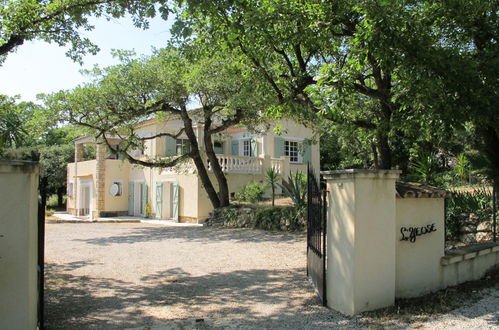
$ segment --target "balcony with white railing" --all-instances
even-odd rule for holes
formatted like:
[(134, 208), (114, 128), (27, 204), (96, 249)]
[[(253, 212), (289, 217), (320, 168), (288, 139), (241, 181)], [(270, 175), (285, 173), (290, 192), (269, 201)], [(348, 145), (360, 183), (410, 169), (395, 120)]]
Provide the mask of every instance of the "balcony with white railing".
[[(289, 162), (286, 157), (277, 158), (263, 157), (248, 157), (242, 156), (222, 155), (220, 154), (216, 156), (223, 173), (252, 174), (261, 174), (263, 175), (268, 168), (273, 168), (281, 175), (287, 175), (290, 169)], [(185, 162), (178, 165), (173, 168), (164, 169), (160, 172), (163, 175), (179, 173), (195, 173), (195, 164), (190, 160), (189, 162)], [(213, 171), (210, 161), (205, 158), (205, 164), (207, 164), (207, 170), (211, 172)]]
[[(261, 174), (263, 169), (263, 158), (252, 157), (236, 156), (221, 155), (217, 155), (218, 162), (223, 172), (228, 173), (258, 174)], [(208, 170), (212, 172), (212, 166), (208, 160)]]

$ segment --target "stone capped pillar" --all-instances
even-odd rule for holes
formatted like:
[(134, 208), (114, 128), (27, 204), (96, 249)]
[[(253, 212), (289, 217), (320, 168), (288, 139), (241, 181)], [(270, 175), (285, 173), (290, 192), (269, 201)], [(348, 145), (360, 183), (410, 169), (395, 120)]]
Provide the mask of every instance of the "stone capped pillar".
[(100, 217), (105, 209), (105, 162), (107, 154), (107, 146), (101, 142), (96, 145), (96, 202), (94, 206), (94, 217)]
[(399, 178), (400, 170), (369, 170), (354, 169), (348, 170), (321, 172), (327, 181), (328, 199), (327, 240), (327, 300), (328, 306), (347, 315), (353, 315), (364, 311), (368, 311), (393, 305), (395, 297), (396, 263), (395, 238), (396, 222), (395, 181)]

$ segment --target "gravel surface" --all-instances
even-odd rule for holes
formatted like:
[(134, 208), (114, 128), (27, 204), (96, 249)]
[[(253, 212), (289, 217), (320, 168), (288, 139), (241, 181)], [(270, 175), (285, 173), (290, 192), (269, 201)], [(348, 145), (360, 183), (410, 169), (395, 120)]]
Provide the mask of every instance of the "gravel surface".
[[(306, 236), (302, 233), (275, 233), (258, 230), (196, 227), (180, 227), (176, 228), (145, 224), (46, 224), (46, 323), (48, 329), (109, 329), (258, 328), (290, 328), (299, 329), (338, 328), (347, 329), (386, 326), (378, 323), (365, 323), (361, 317), (349, 318), (321, 306), (305, 275)], [(422, 324), (400, 321), (389, 323), (389, 327), (400, 328), (424, 327), (431, 328), (493, 328), (498, 326), (499, 293), (491, 288), (481, 300), (470, 306), (430, 320)]]

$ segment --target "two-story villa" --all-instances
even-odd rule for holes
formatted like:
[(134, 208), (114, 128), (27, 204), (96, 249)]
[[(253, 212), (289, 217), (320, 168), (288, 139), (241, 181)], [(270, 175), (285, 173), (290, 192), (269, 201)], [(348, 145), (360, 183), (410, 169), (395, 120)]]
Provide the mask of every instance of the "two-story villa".
[[(122, 215), (143, 216), (159, 219), (171, 219), (183, 222), (202, 222), (212, 210), (212, 206), (191, 162), (178, 165), (174, 168), (161, 169), (138, 166), (110, 155), (105, 144), (96, 144), (96, 159), (84, 161), (83, 156), (84, 144), (95, 144), (94, 138), (84, 137), (75, 140), (75, 162), (67, 165), (67, 185), (68, 189), (67, 210), (72, 215), (91, 218)], [(282, 178), (286, 178), (290, 172), (305, 171), (309, 161), (315, 171), (319, 171), (319, 145), (309, 143), (312, 136), (312, 130), (289, 120), (282, 120), (281, 134), (277, 135), (271, 127), (262, 133), (253, 133), (244, 128), (230, 128), (220, 134), (214, 141), (214, 147), (220, 164), (226, 176), (231, 195), (237, 193), (242, 186), (254, 180), (264, 183), (264, 174), (267, 168), (273, 167), (278, 170)], [(179, 138), (161, 137), (145, 141), (144, 151), (135, 151), (134, 157), (168, 157), (183, 154), (189, 147), (189, 140), (184, 136)], [(140, 124), (137, 130), (142, 137), (152, 136), (162, 132), (176, 132), (183, 125), (180, 120), (161, 122), (157, 120), (148, 120)], [(202, 141), (203, 130), (201, 124), (194, 124), (201, 152), (204, 148)], [(119, 140), (109, 140), (115, 144)], [(213, 176), (212, 182), (217, 183)]]

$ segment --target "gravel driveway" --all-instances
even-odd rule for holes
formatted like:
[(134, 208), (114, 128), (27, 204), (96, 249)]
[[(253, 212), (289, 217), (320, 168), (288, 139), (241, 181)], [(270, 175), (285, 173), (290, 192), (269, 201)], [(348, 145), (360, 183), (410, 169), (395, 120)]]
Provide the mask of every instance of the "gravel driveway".
[[(257, 230), (196, 227), (168, 227), (144, 224), (46, 224), (46, 323), (48, 328), (82, 329), (91, 328), (107, 329), (120, 328), (154, 329), (209, 328), (357, 328), (366, 326), (359, 317), (348, 318), (321, 306), (305, 275), (305, 262), (306, 238), (304, 234), (274, 233)], [(497, 309), (480, 314), (485, 320), (479, 327), (493, 327), (497, 325)], [(440, 320), (434, 318), (427, 326), (439, 328)], [(497, 291), (488, 305), (498, 302)], [(398, 324), (394, 327), (406, 327), (410, 324)]]

